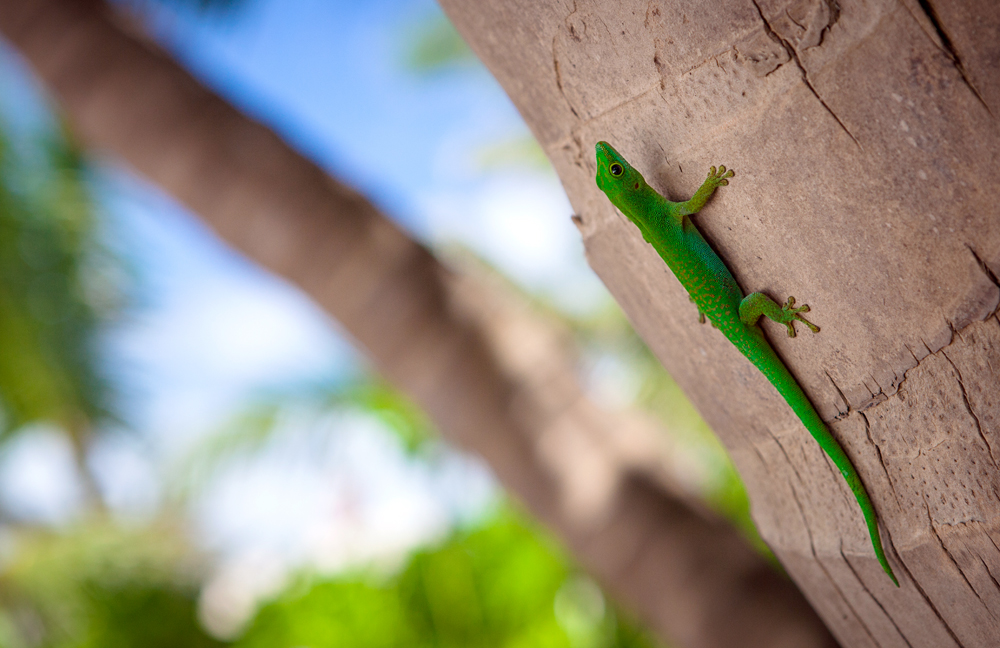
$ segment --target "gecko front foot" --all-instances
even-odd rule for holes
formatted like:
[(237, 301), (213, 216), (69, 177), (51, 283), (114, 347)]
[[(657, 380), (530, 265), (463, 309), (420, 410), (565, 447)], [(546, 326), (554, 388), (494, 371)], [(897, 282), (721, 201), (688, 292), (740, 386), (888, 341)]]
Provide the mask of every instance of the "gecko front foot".
[(790, 295), (786, 302), (782, 307), (782, 322), (788, 327), (788, 337), (795, 337), (796, 333), (793, 326), (793, 322), (797, 320), (803, 323), (814, 333), (820, 332), (820, 328), (813, 324), (800, 315), (799, 313), (809, 312), (809, 307), (806, 303), (800, 307), (795, 307), (795, 298)]
[(710, 169), (707, 178), (704, 184), (711, 185), (713, 189), (719, 186), (728, 186), (728, 178), (734, 177), (734, 171), (731, 169), (727, 171), (727, 169), (724, 165), (720, 165), (717, 169), (714, 165)]

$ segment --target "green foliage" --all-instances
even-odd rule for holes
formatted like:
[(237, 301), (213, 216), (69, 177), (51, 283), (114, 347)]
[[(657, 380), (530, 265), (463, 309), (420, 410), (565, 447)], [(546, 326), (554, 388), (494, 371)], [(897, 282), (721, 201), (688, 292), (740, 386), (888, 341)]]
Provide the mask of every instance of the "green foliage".
[(437, 438), (437, 432), (421, 409), (400, 392), (378, 378), (359, 382), (346, 389), (331, 395), (330, 404), (339, 407), (353, 407), (374, 416), (400, 439), (407, 451), (414, 454), (425, 448), (427, 444)]
[(478, 156), (478, 161), (483, 171), (489, 171), (506, 168), (516, 168), (552, 174), (553, 170), (551, 164), (542, 148), (533, 137), (527, 136), (497, 143), (482, 150)]
[(93, 421), (108, 416), (109, 391), (107, 381), (100, 374), (95, 346), (99, 321), (111, 302), (94, 280), (93, 270), (101, 250), (96, 241), (93, 211), (84, 182), (85, 166), (79, 150), (70, 143), (64, 133), (54, 133), (37, 148), (45, 152), (41, 164), (22, 159), (0, 140), (0, 410), (3, 414), (0, 432), (5, 434), (23, 424), (36, 421), (55, 422), (75, 435)]
[(563, 553), (540, 532), (509, 512), (503, 512), (480, 529), (459, 532), (441, 546), (414, 554), (401, 572), (388, 577), (374, 574), (358, 574), (352, 577), (319, 579), (304, 577), (262, 609), (235, 645), (239, 648), (270, 648), (304, 646), (315, 648), (385, 648), (401, 646), (417, 648), (535, 648), (645, 648), (653, 645), (650, 640), (607, 608), (599, 589), (572, 568)]
[(412, 27), (412, 33), (408, 39), (410, 43), (407, 54), (407, 64), (412, 70), (423, 73), (435, 72), (445, 68), (474, 63), (478, 60), (444, 14), (437, 13), (431, 18)]
[(198, 565), (190, 559), (191, 553), (176, 529), (160, 527), (129, 533), (102, 524), (59, 535), (34, 531), (22, 531), (15, 536), (16, 556), (0, 578), (4, 614), (0, 629), (0, 644), (6, 648), (33, 646), (39, 648), (212, 648), (224, 645), (205, 634), (198, 623), (196, 613)]
[(374, 418), (401, 441), (406, 452), (413, 457), (429, 449), (438, 435), (424, 413), (404, 395), (380, 379), (366, 375), (346, 384), (334, 381), (305, 385), (298, 385), (263, 395), (216, 433), (208, 436), (194, 447), (180, 462), (179, 493), (183, 498), (198, 490), (214, 475), (220, 466), (233, 459), (250, 456), (261, 451), (284, 431), (283, 423), (286, 416), (300, 416), (312, 421), (299, 419), (299, 428), (314, 424), (332, 412), (356, 412)]

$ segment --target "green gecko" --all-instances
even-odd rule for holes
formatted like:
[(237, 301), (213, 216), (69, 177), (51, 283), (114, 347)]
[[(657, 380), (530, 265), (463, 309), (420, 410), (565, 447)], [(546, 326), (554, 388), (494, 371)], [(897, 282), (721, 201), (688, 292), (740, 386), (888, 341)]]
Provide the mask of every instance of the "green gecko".
[(762, 315), (787, 326), (789, 337), (795, 337), (793, 322), (799, 321), (816, 333), (819, 329), (799, 314), (810, 310), (807, 305), (796, 307), (792, 296), (781, 306), (762, 293), (756, 292), (745, 297), (726, 265), (706, 241), (689, 217), (699, 211), (718, 187), (727, 185), (734, 172), (723, 167), (711, 167), (707, 178), (691, 199), (684, 202), (671, 202), (650, 187), (641, 175), (607, 142), (601, 141), (596, 144), (597, 169), (596, 180), (598, 186), (627, 218), (638, 227), (645, 241), (653, 246), (689, 294), (690, 299), (697, 305), (700, 322), (707, 317), (774, 386), (840, 471), (859, 503), (879, 562), (895, 585), (900, 586), (887, 560), (880, 539), (874, 507), (859, 475), (837, 440), (833, 437), (799, 384), (769, 344), (757, 323)]

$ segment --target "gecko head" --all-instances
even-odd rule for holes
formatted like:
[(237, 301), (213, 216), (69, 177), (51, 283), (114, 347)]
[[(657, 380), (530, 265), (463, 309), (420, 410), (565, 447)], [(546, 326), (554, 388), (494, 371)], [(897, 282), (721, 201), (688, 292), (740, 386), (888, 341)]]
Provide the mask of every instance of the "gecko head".
[(598, 186), (617, 207), (621, 208), (623, 202), (627, 200), (628, 196), (637, 192), (646, 184), (641, 175), (606, 141), (601, 141), (596, 144), (597, 169), (596, 182)]

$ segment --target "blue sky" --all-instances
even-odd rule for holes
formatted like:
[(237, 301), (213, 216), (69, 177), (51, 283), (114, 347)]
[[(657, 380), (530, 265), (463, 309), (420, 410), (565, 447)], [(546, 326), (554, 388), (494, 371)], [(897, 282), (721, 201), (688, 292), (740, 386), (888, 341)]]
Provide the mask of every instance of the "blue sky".
[[(436, 4), (422, 0), (331, 1), (327, 0), (247, 0), (237, 13), (207, 17), (150, 6), (143, 17), (158, 40), (202, 80), (336, 176), (358, 187), (397, 221), (431, 246), (459, 243), (476, 251), (530, 290), (571, 311), (584, 312), (603, 306), (608, 298), (586, 264), (568, 203), (554, 174), (526, 166), (484, 167), (478, 161), (485, 148), (528, 137), (527, 129), (495, 80), (477, 63), (420, 76), (405, 65), (415, 27), (440, 15)], [(299, 292), (230, 251), (177, 204), (109, 159), (98, 161), (95, 183), (111, 244), (139, 270), (139, 303), (107, 336), (108, 367), (124, 387), (123, 409), (138, 433), (113, 436), (98, 445), (91, 458), (110, 503), (124, 515), (141, 516), (163, 496), (163, 484), (191, 446), (220, 427), (262, 390), (352, 374), (363, 361), (338, 333), (336, 324)], [(303, 561), (333, 567), (435, 538), (452, 523), (490, 504), (494, 487), (485, 467), (476, 459), (445, 451), (429, 463), (414, 465), (392, 437), (371, 420), (357, 414), (311, 417), (300, 412), (283, 418), (284, 433), (259, 459), (232, 465), (193, 507), (191, 515), (202, 542), (223, 557), (212, 592), (221, 592), (221, 609), (236, 591), (255, 591), (237, 566), (252, 564), (254, 573), (272, 575)], [(80, 496), (60, 437), (40, 429), (0, 457), (0, 496), (27, 515), (59, 524), (71, 519)], [(0, 114), (23, 136), (50, 122), (36, 88), (9, 50), (0, 49)]]
[(510, 101), (484, 67), (477, 63), (422, 75), (407, 67), (407, 56), (418, 27), (442, 16), (436, 4), (423, 0), (376, 0), (371, 2), (246, 0), (238, 12), (205, 19), (192, 12), (152, 11), (148, 20), (158, 37), (194, 73), (236, 105), (282, 134), (289, 143), (332, 173), (362, 190), (393, 218), (429, 243), (459, 240), (512, 274), (528, 288), (547, 294), (572, 310), (588, 310), (605, 296), (584, 262), (579, 237), (569, 218), (572, 211), (554, 175), (527, 168), (483, 169), (479, 159), (485, 148), (531, 136)]
[(478, 145), (525, 134), (525, 127), (497, 83), (477, 64), (423, 78), (407, 69), (406, 58), (415, 27), (441, 13), (433, 2), (406, 0), (356, 2), (248, 0), (239, 11), (201, 19), (193, 12), (153, 11), (150, 20), (158, 36), (189, 69), (240, 108), (276, 129), (293, 145), (336, 175), (358, 186), (396, 218), (420, 231), (424, 228), (412, 198), (437, 185), (465, 183), (477, 179), (471, 157)]

